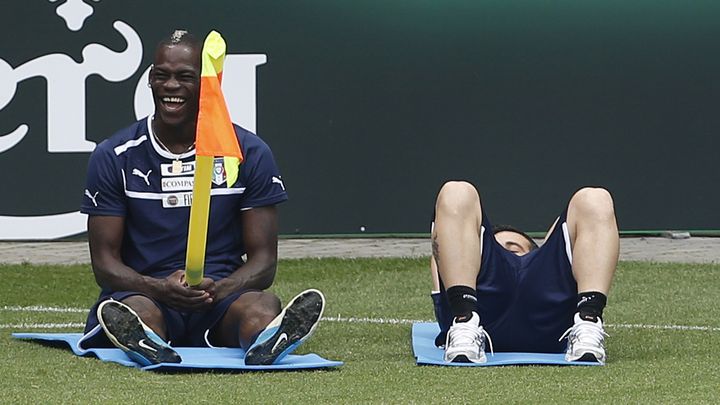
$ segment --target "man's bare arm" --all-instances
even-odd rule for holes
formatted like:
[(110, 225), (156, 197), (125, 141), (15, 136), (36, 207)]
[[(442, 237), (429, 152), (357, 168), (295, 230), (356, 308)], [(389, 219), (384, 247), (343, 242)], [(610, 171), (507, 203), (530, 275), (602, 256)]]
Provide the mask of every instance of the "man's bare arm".
[(185, 288), (180, 280), (181, 272), (177, 272), (166, 279), (158, 279), (140, 274), (128, 266), (122, 261), (121, 250), (124, 233), (125, 221), (124, 217), (108, 216), (90, 216), (88, 220), (88, 236), (92, 266), (96, 281), (99, 286), (114, 291), (135, 291), (175, 307), (189, 309), (202, 307), (208, 303), (209, 294), (205, 291)]
[(227, 278), (217, 282), (218, 298), (221, 298), (231, 293), (244, 289), (252, 289), (263, 290), (269, 288), (273, 283), (276, 271), (277, 261), (278, 215), (275, 206), (267, 206), (241, 211), (244, 243), (247, 254), (247, 262)]

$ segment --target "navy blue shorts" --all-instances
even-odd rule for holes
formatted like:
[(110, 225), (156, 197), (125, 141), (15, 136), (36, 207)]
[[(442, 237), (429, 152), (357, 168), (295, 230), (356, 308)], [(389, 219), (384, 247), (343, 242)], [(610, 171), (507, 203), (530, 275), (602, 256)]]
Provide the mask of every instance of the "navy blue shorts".
[[(207, 336), (210, 330), (220, 321), (227, 311), (230, 305), (244, 293), (253, 290), (247, 290), (229, 295), (214, 305), (208, 311), (183, 312), (167, 306), (154, 300), (153, 301), (162, 311), (166, 325), (169, 344), (178, 347), (208, 347), (212, 345)], [(86, 349), (91, 348), (114, 347), (102, 329), (97, 318), (97, 308), (101, 302), (112, 299), (119, 301), (134, 295), (144, 295), (137, 292), (123, 291), (109, 294), (101, 294), (98, 300), (89, 312), (83, 336), (79, 342), (80, 347)]]
[[(481, 323), (491, 337), (495, 351), (551, 353), (564, 352), (567, 343), (557, 341), (570, 326), (576, 309), (577, 287), (571, 268), (572, 255), (566, 221), (566, 210), (560, 216), (555, 227), (545, 243), (539, 248), (523, 256), (518, 256), (506, 250), (495, 240), (490, 222), (483, 212), (481, 270), (477, 280), (477, 310), (481, 318)], [(443, 341), (452, 319), (448, 298), (441, 284), (441, 293), (434, 296), (435, 307)]]

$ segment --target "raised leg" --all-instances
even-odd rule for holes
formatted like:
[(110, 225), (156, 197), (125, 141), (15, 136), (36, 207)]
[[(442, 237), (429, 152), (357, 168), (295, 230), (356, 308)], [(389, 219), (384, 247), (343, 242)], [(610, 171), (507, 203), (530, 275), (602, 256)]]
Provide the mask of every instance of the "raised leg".
[(432, 235), (433, 256), (430, 269), (437, 269), (439, 277), (446, 289), (453, 317), (453, 321), (448, 331), (445, 344), (445, 360), (449, 362), (472, 362), (481, 363), (486, 361), (485, 346), (486, 333), (480, 325), (480, 317), (477, 312), (477, 298), (476, 285), (481, 263), (481, 236), (482, 213), (479, 195), (475, 187), (466, 182), (453, 181), (444, 184), (440, 191), (436, 202), (435, 219)]
[(619, 237), (612, 197), (607, 190), (600, 188), (582, 188), (572, 197), (567, 211), (567, 225), (572, 251), (572, 272), (577, 283), (578, 295), (577, 312), (574, 316), (574, 324), (566, 333), (568, 344), (565, 358), (569, 361), (581, 360), (605, 363), (606, 355), (604, 344), (603, 312), (617, 264), (619, 253)]
[(482, 218), (482, 213), (479, 195), (474, 186), (466, 182), (452, 181), (444, 184), (439, 193), (436, 203), (435, 224), (432, 234), (432, 241), (433, 257), (437, 265), (439, 276), (446, 288), (457, 286), (466, 286), (474, 289), (476, 285), (476, 280), (480, 270), (481, 254), (481, 244), (480, 233)]
[(597, 291), (607, 295), (616, 269), (619, 253), (619, 237), (612, 197), (607, 190), (600, 188), (582, 188), (572, 197), (568, 208), (567, 219), (568, 229), (571, 241), (573, 261), (572, 266), (573, 274), (578, 285), (578, 292)]

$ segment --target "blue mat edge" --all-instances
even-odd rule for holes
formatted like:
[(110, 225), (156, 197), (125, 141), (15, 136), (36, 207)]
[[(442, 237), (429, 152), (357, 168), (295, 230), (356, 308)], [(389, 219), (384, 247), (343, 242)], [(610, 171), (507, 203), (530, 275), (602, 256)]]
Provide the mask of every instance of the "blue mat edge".
[[(76, 345), (82, 335), (81, 333), (46, 333), (24, 332), (14, 332), (10, 334), (15, 339), (63, 343), (68, 346), (75, 355), (82, 357), (93, 356), (104, 362), (111, 362), (125, 366), (149, 371), (207, 370), (216, 369), (258, 371), (271, 371), (313, 369), (338, 367), (344, 365), (342, 361), (327, 360), (314, 353), (302, 355), (287, 355), (282, 364), (267, 366), (251, 366), (240, 363), (229, 365), (206, 365), (165, 363), (143, 366), (129, 359), (105, 359), (98, 355), (107, 352), (114, 355), (122, 354), (121, 358), (126, 356), (122, 350), (114, 348), (83, 349)], [(217, 348), (213, 350), (225, 350), (236, 353), (244, 353), (243, 349)], [(287, 360), (291, 361), (301, 359), (306, 363), (293, 364), (284, 362)], [(186, 350), (209, 349), (209, 348), (181, 348), (176, 349), (181, 352)]]
[(412, 325), (411, 337), (412, 341), (413, 353), (416, 359), (416, 364), (421, 365), (426, 365), (460, 367), (481, 367), (496, 366), (519, 365), (546, 365), (569, 366), (602, 366), (602, 364), (595, 362), (569, 362), (565, 360), (563, 353), (524, 353), (520, 352), (508, 353), (495, 353), (494, 356), (489, 353), (487, 354), (488, 362), (479, 364), (471, 363), (448, 363), (443, 360), (443, 350), (435, 347), (434, 340), (435, 336), (439, 333), (439, 326), (433, 322), (417, 322)]

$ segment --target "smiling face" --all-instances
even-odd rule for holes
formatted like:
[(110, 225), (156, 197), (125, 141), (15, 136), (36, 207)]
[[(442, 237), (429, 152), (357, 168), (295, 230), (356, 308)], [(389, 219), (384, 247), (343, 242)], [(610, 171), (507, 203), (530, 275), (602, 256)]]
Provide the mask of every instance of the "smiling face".
[(181, 130), (185, 126), (194, 128), (199, 108), (201, 61), (199, 47), (184, 43), (160, 45), (156, 50), (154, 64), (150, 72), (149, 81), (153, 96), (155, 107), (155, 120), (159, 121), (164, 127), (174, 127)]

